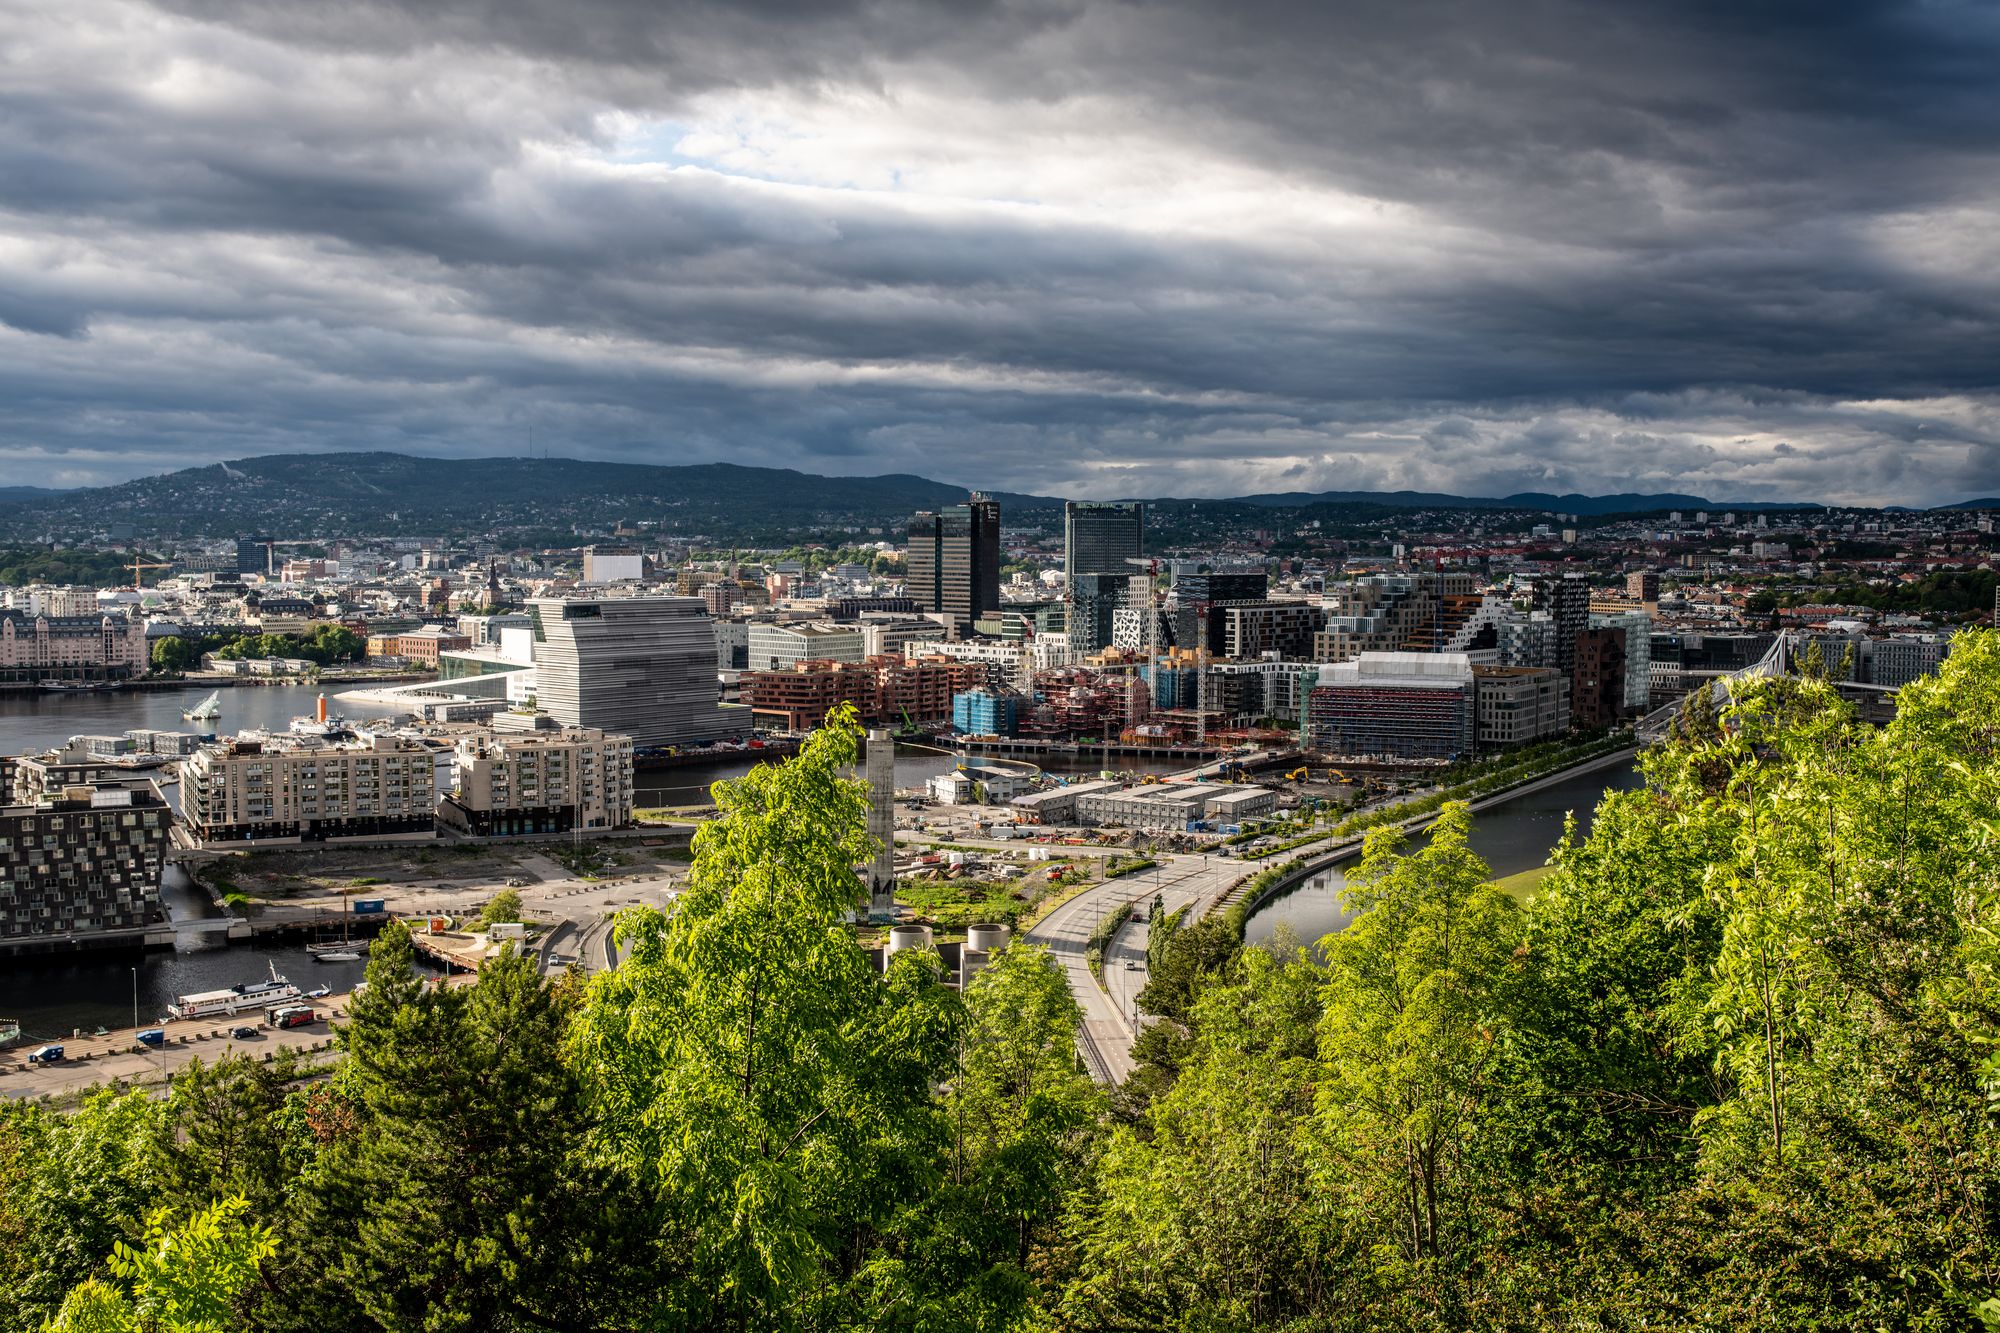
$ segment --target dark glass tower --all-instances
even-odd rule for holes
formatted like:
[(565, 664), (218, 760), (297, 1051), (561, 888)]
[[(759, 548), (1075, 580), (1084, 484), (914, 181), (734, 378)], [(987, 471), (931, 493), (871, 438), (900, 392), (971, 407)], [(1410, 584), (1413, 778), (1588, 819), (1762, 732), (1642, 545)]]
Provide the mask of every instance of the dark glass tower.
[(914, 515), (908, 527), (907, 590), (921, 612), (947, 614), (962, 633), (980, 616), (999, 609), (1000, 520), (998, 503), (975, 494), (968, 503)]
[(1079, 655), (1100, 651), (1111, 642), (1111, 614), (1122, 601), (1130, 578), (1137, 570), (1128, 562), (1143, 555), (1143, 505), (1137, 502), (1070, 502), (1065, 504), (1065, 537), (1066, 617), (1072, 651)]

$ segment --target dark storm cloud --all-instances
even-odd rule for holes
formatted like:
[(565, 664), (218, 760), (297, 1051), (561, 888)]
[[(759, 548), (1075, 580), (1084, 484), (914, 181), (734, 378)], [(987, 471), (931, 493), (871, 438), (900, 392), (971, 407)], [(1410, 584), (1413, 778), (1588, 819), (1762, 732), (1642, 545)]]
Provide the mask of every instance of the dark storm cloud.
[(1610, 490), (1657, 485), (1716, 493), (1929, 501), (2000, 488), (1995, 209), (2000, 19), (1977, 6), (1387, 3), (1342, 5), (445, 3), (306, 6), (249, 0), (45, 0), (0, 21), (0, 454), (82, 481), (266, 450), (377, 447), (478, 455), (537, 436), (597, 457), (758, 460), (843, 471), (907, 470), (1008, 488), (1201, 494), (1315, 486)]

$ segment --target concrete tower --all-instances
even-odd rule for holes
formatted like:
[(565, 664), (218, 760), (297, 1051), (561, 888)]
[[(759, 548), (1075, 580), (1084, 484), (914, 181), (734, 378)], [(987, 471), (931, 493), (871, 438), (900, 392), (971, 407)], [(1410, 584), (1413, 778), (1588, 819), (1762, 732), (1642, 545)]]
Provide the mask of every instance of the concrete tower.
[(897, 914), (894, 898), (894, 741), (887, 728), (871, 728), (867, 737), (865, 768), (869, 789), (868, 834), (879, 842), (878, 850), (866, 874), (870, 896), (869, 916), (871, 920), (893, 920)]

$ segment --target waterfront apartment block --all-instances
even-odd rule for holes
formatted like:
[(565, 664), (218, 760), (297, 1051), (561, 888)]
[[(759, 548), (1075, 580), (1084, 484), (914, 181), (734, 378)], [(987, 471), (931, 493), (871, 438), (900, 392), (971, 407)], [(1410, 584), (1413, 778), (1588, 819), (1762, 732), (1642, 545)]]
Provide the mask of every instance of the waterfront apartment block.
[(452, 755), (454, 788), (438, 802), (439, 823), (473, 837), (550, 834), (619, 828), (631, 824), (633, 812), (633, 744), (631, 738), (591, 728), (562, 727), (516, 734), (484, 731), (458, 739)]
[(843, 703), (853, 704), (863, 722), (934, 723), (950, 720), (954, 695), (987, 682), (987, 668), (976, 662), (935, 659), (914, 659), (885, 655), (858, 662), (806, 661), (784, 670), (746, 672), (740, 684), (742, 702), (762, 721), (785, 730), (803, 730), (818, 726), (832, 709)]
[(434, 838), (437, 781), (430, 749), (414, 739), (379, 734), (338, 732), (326, 735), (272, 735), (248, 733), (201, 748), (182, 765), (181, 813), (191, 835), (206, 846), (271, 842), (318, 842), (354, 838)]
[(148, 781), (136, 787), (76, 785), (62, 788), (44, 800), (0, 806), (0, 945), (124, 934), (142, 938), (145, 930), (163, 917), (158, 888), (171, 825), (171, 811), (155, 786)]
[(0, 683), (54, 683), (116, 680), (144, 673), (150, 664), (143, 621), (120, 614), (50, 616), (15, 610), (0, 610)]
[(750, 728), (748, 710), (722, 707), (718, 697), (716, 637), (703, 603), (696, 597), (627, 597), (532, 599), (529, 608), (534, 619), (538, 706), (560, 723), (630, 736), (638, 747), (664, 747), (742, 738)]
[(1520, 667), (1475, 665), (1472, 669), (1475, 686), (1478, 746), (1482, 749), (1509, 748), (1566, 733), (1571, 724), (1570, 683), (1553, 667)]
[(1012, 737), (1017, 732), (1021, 697), (1015, 693), (976, 688), (956, 695), (952, 701), (952, 726), (960, 734)]

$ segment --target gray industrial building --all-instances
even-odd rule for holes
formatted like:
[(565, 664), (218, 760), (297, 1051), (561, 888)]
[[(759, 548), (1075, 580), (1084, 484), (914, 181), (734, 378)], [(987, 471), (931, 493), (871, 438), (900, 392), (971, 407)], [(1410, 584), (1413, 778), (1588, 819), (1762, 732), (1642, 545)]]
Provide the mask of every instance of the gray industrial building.
[(629, 735), (638, 746), (679, 746), (743, 737), (750, 728), (748, 710), (725, 708), (718, 701), (716, 639), (705, 607), (698, 597), (652, 597), (531, 600), (529, 610), (535, 621), (537, 706), (561, 723)]

